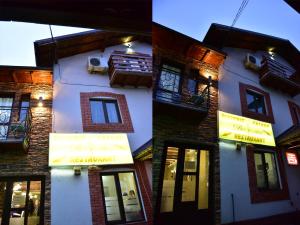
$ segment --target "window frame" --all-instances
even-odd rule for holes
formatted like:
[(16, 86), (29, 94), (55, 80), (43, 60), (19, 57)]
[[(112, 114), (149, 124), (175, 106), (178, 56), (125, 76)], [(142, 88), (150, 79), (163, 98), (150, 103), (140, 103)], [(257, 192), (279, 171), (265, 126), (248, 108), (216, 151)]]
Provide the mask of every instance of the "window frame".
[[(277, 159), (277, 155), (276, 152), (263, 150), (254, 150), (254, 155), (257, 154), (261, 155), (262, 157), (262, 163), (264, 167), (263, 169), (264, 173), (264, 177), (266, 182), (266, 188), (261, 188), (257, 186), (258, 189), (262, 190), (266, 190), (270, 191), (279, 190), (281, 189), (280, 175), (278, 165)], [(269, 185), (268, 173), (266, 165), (267, 164), (266, 162), (265, 153), (271, 153), (274, 158), (274, 160), (276, 171), (277, 182), (278, 184), (277, 188), (271, 189)], [(257, 174), (255, 169), (256, 177), (257, 179)], [(254, 161), (255, 163), (255, 158)]]
[[(246, 152), (248, 172), (249, 185), (251, 202), (253, 204), (266, 202), (286, 200), (290, 199), (288, 184), (283, 159), (282, 153), (281, 149), (277, 148), (258, 145), (246, 144)], [(279, 186), (279, 189), (265, 189), (257, 187), (257, 178), (255, 164), (255, 158), (254, 154), (256, 151), (263, 152), (275, 152), (275, 161), (277, 164), (277, 170)]]
[(292, 119), (293, 125), (295, 125), (300, 124), (300, 108), (296, 103), (289, 101), (288, 100), (289, 111), (290, 109), (290, 114)]
[[(247, 89), (246, 92), (246, 98), (249, 95), (253, 97), (254, 101), (255, 109), (255, 113), (262, 114), (263, 115), (267, 115), (267, 111), (266, 106), (265, 96), (250, 89)], [(258, 102), (259, 104), (258, 100), (260, 97), (263, 102), (263, 104), (262, 108), (263, 112), (261, 113), (258, 110)], [(249, 108), (250, 103), (248, 101), (248, 97), (247, 99), (247, 104), (248, 110), (252, 112)]]
[[(239, 85), (240, 96), (241, 108), (242, 116), (243, 116), (258, 120), (271, 123), (275, 123), (274, 118), (271, 101), (269, 93), (266, 92), (254, 86), (246, 84), (240, 82)], [(247, 95), (247, 91), (253, 92), (261, 95), (264, 97), (265, 107), (266, 114), (259, 113), (251, 111), (248, 108)]]
[[(98, 102), (102, 102), (103, 111), (104, 115), (105, 123), (95, 123), (93, 122), (93, 118), (92, 109), (91, 112), (91, 119), (92, 124), (122, 124), (122, 119), (120, 113), (120, 109), (118, 103), (119, 102), (115, 99), (97, 98), (90, 98), (89, 100), (90, 106), (91, 108), (91, 102), (94, 101)], [(109, 121), (109, 117), (106, 104), (108, 103), (113, 103), (115, 106), (116, 111), (118, 119), (118, 122), (111, 122)]]
[[(144, 205), (143, 204), (140, 191), (138, 184), (136, 175), (135, 171), (129, 170), (127, 171), (122, 171), (106, 172), (102, 172), (99, 174), (100, 178), (101, 187), (101, 191), (103, 198), (103, 202), (105, 218), (105, 223), (111, 225), (120, 224), (133, 223), (146, 221)], [(124, 204), (122, 197), (121, 184), (120, 185), (119, 174), (121, 173), (131, 173), (133, 174), (134, 180), (136, 187), (138, 199), (140, 204), (143, 218), (140, 220), (132, 221), (128, 221), (127, 223), (126, 218)], [(103, 183), (102, 176), (114, 176), (115, 183), (119, 206), (120, 212), (121, 220), (115, 221), (108, 221), (107, 218), (106, 205), (105, 200), (104, 187)]]

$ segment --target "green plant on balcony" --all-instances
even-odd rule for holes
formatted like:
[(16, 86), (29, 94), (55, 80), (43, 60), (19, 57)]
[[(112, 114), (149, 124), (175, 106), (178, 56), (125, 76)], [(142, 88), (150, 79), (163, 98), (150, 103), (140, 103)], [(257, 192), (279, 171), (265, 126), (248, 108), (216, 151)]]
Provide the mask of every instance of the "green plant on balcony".
[(12, 124), (10, 127), (10, 133), (16, 138), (20, 138), (24, 136), (26, 129), (24, 123), (18, 123), (16, 124)]

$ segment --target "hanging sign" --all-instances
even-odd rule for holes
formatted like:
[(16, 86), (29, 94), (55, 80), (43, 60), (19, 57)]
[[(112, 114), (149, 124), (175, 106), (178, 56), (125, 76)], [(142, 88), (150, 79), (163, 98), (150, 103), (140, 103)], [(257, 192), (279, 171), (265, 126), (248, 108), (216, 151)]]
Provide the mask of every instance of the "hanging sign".
[(286, 152), (286, 156), (288, 164), (291, 165), (298, 165), (298, 158), (296, 153), (294, 152)]
[(275, 146), (275, 142), (272, 128), (272, 124), (264, 122), (232, 114), (220, 111), (218, 112), (219, 134), (219, 138), (221, 139), (237, 141), (242, 142), (262, 145), (271, 146)]

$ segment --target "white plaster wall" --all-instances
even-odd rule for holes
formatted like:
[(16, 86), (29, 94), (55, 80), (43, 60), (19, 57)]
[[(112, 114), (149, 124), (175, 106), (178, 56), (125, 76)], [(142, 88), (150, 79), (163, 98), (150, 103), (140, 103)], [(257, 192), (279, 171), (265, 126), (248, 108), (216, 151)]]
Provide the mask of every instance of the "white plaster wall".
[[(235, 150), (235, 145), (231, 143), (220, 141), (220, 162), (221, 184), (221, 217), (222, 223), (228, 223), (233, 221), (231, 194), (234, 194), (235, 206), (235, 220), (237, 221), (255, 218), (264, 217), (295, 210), (290, 201), (279, 201), (255, 204), (251, 204), (246, 154), (244, 145), (240, 152)], [(219, 78), (219, 109), (232, 114), (241, 115), (241, 107), (239, 91), (239, 82), (255, 86), (266, 91), (270, 94), (271, 101), (275, 122), (273, 125), (273, 131), (275, 137), (293, 125), (288, 105), (287, 100), (297, 101), (288, 95), (277, 90), (261, 86), (259, 83), (259, 75), (249, 70), (245, 69), (243, 62), (245, 56), (249, 51), (244, 49), (228, 48), (223, 49), (228, 55), (223, 65), (220, 69)], [(291, 201), (294, 202), (295, 206), (299, 207), (299, 197), (297, 193), (300, 189), (299, 169), (291, 168), (287, 168), (289, 188), (291, 193)], [(286, 65), (290, 66), (284, 59), (275, 54), (275, 58)], [(250, 52), (260, 58), (263, 52)], [(298, 176), (297, 181), (293, 180)]]
[[(152, 138), (152, 89), (146, 88), (114, 88), (110, 87), (108, 74), (103, 75), (95, 74), (89, 74), (87, 70), (87, 62), (88, 56), (98, 56), (102, 55), (101, 65), (106, 65), (110, 55), (114, 50), (126, 50), (126, 46), (120, 45), (111, 47), (106, 48), (104, 52), (96, 51), (80, 54), (65, 58), (59, 60), (59, 65), (56, 65), (54, 69), (54, 87), (53, 110), (53, 131), (59, 133), (65, 133), (69, 132), (74, 133), (79, 132), (79, 133), (83, 132), (80, 102), (80, 92), (111, 92), (125, 95), (134, 129), (134, 133), (128, 133), (128, 137), (132, 152)], [(152, 49), (150, 45), (137, 42), (133, 42), (132, 47), (135, 51), (143, 53), (152, 54)]]
[(76, 225), (92, 225), (92, 217), (91, 213), (88, 175), (87, 169), (83, 169), (80, 176), (74, 176), (74, 172), (73, 169), (58, 169), (52, 168), (51, 171), (51, 225), (65, 225), (69, 224)]
[[(83, 133), (80, 100), (80, 92), (111, 92), (125, 95), (134, 129), (134, 133), (128, 133), (129, 142), (132, 152), (152, 138), (152, 90), (148, 88), (114, 88), (110, 87), (108, 74), (103, 75), (95, 74), (89, 74), (87, 70), (87, 64), (88, 56), (102, 56), (101, 65), (106, 66), (110, 55), (115, 50), (126, 50), (126, 46), (120, 45), (106, 48), (104, 52), (94, 51), (60, 59), (58, 64), (54, 66), (53, 122), (52, 127), (53, 132), (60, 133)], [(51, 185), (51, 207), (52, 225), (62, 225), (66, 224), (79, 225), (91, 225), (92, 221), (89, 191), (89, 186), (87, 170), (82, 171), (81, 176), (74, 176), (73, 169), (52, 168), (51, 175), (52, 184)], [(138, 52), (152, 54), (152, 49), (150, 45), (144, 43), (132, 42), (132, 49)]]

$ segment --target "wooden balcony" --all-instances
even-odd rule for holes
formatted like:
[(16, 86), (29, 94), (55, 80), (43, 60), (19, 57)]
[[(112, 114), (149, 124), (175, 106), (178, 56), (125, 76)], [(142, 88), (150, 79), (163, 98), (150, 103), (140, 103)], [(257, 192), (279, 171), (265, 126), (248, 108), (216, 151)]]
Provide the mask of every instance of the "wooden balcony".
[(111, 55), (109, 61), (109, 67), (108, 71), (110, 79), (110, 86), (124, 86), (145, 87), (152, 87), (152, 56), (146, 54), (136, 53), (132, 54), (128, 54), (124, 52), (115, 51)]
[(0, 107), (0, 152), (11, 152), (15, 151), (20, 152), (27, 152), (30, 144), (30, 137), (31, 125), (32, 117), (30, 108), (22, 108)]
[(294, 96), (300, 93), (300, 83), (298, 79), (297, 81), (297, 71), (295, 71), (288, 67), (274, 60), (269, 57), (265, 56), (262, 61), (262, 65), (260, 71), (260, 83), (263, 85), (279, 90), (292, 96)]

